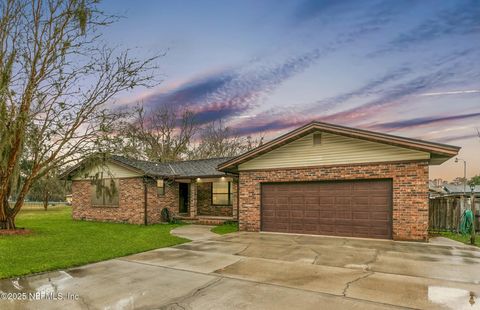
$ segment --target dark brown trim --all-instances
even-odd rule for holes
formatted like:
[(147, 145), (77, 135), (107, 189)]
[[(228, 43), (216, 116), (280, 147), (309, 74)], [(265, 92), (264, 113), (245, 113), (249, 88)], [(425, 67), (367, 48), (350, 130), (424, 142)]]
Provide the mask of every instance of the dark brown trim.
[(318, 122), (313, 122), (306, 125), (281, 136), (265, 144), (243, 154), (231, 160), (219, 165), (218, 168), (221, 171), (225, 170), (249, 160), (255, 157), (263, 154), (297, 139), (316, 131), (320, 131), (335, 134), (386, 144), (427, 152), (443, 156), (452, 157), (458, 154), (460, 147), (414, 139), (380, 133), (359, 129)]
[(402, 164), (418, 163), (423, 162), (428, 163), (428, 160), (423, 159), (419, 160), (395, 161), (374, 162), (370, 163), (355, 163), (339, 164), (319, 165), (315, 166), (285, 167), (268, 168), (258, 169), (251, 169), (241, 170), (238, 172), (253, 172), (286, 170), (303, 170), (308, 169), (329, 168), (336, 167), (359, 166), (376, 166), (380, 165), (391, 164), (395, 165)]

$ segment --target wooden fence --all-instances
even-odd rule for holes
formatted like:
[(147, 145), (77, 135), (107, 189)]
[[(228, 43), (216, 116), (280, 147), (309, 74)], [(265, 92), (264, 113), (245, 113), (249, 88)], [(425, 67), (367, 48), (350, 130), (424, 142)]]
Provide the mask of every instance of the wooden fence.
[[(25, 201), (23, 204), (23, 209), (37, 209), (44, 208), (44, 204), (43, 202), (35, 201)], [(49, 202), (47, 208), (52, 207), (57, 207), (66, 206), (70, 204), (67, 202)], [(16, 201), (9, 201), (9, 202), (11, 206), (16, 203), (14, 202)]]
[[(429, 231), (458, 231), (462, 214), (465, 209), (470, 209), (470, 202), (469, 198), (462, 202), (462, 197), (454, 196), (440, 196), (442, 197), (431, 198), (429, 201)], [(475, 227), (477, 231), (480, 231), (479, 226), (480, 198), (476, 197), (475, 201), (476, 211)]]

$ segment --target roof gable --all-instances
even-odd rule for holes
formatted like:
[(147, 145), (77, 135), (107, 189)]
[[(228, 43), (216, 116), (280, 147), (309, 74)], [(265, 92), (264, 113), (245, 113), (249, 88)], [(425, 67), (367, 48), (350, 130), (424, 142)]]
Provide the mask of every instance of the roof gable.
[(305, 167), (327, 165), (338, 165), (364, 163), (387, 162), (407, 160), (430, 160), (430, 153), (364, 140), (338, 135), (316, 131), (270, 151), (266, 153), (253, 158), (237, 166), (239, 171), (248, 170), (282, 168)]
[(293, 141), (317, 131), (358, 139), (385, 144), (417, 151), (426, 152), (430, 154), (430, 164), (439, 164), (456, 155), (460, 148), (455, 146), (402, 137), (370, 131), (318, 122), (313, 122), (294, 130), (250, 151), (219, 165), (219, 170), (226, 171), (236, 171), (239, 165), (276, 149)]
[(108, 161), (101, 164), (99, 163), (92, 166), (84, 167), (75, 170), (70, 173), (72, 180), (81, 180), (90, 179), (96, 175), (102, 173), (104, 178), (131, 178), (143, 176), (143, 172), (140, 171), (129, 166), (123, 165), (119, 163), (112, 161)]

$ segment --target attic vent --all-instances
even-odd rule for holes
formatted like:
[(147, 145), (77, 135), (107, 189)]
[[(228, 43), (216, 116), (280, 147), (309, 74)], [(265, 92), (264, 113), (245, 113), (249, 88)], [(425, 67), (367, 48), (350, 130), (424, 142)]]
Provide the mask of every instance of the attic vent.
[(318, 134), (314, 134), (313, 137), (313, 145), (319, 145), (321, 144), (322, 136), (319, 132)]

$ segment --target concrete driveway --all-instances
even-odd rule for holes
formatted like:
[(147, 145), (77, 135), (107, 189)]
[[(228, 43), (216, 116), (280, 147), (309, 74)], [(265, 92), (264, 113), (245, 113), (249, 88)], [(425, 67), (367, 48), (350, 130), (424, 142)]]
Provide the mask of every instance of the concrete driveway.
[(436, 309), (480, 309), (480, 249), (462, 246), (312, 236), (288, 235), (260, 233), (236, 233), (223, 236), (210, 235), (208, 228), (191, 225), (180, 228), (174, 233), (196, 239), (195, 241), (170, 248), (165, 248), (67, 270), (42, 274), (16, 280), (0, 280), (0, 291), (13, 293), (26, 292), (61, 293), (64, 300), (44, 300), (14, 301), (0, 300), (0, 309), (65, 309), (182, 309), (223, 309), (227, 308), (260, 309), (391, 309), (405, 308)]

